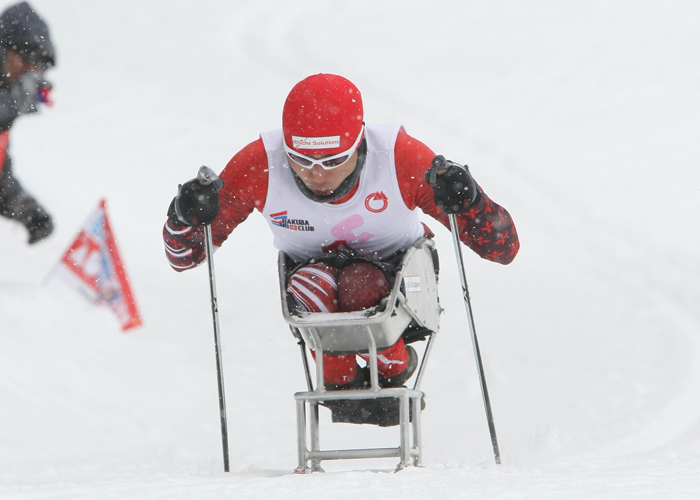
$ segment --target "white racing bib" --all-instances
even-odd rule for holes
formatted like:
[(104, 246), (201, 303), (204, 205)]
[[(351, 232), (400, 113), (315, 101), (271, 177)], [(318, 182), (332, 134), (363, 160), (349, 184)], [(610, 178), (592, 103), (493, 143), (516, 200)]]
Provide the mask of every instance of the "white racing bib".
[(283, 135), (281, 129), (261, 134), (268, 158), (269, 172), (268, 190), (263, 214), (273, 233), (275, 247), (284, 252), (296, 261), (303, 261), (345, 244), (370, 260), (383, 260), (399, 250), (405, 250), (425, 233), (416, 210), (409, 210), (402, 198), (398, 184), (394, 161), (394, 147), (397, 135), (402, 127), (398, 125), (367, 125), (365, 133), (367, 144), (367, 155), (365, 165), (360, 176), (358, 189), (349, 201), (339, 204), (319, 203), (308, 199), (297, 187), (283, 147)]

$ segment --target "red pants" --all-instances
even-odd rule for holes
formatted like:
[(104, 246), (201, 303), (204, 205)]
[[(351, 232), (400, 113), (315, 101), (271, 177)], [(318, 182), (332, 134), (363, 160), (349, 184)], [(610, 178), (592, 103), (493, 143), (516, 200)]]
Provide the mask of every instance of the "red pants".
[[(310, 312), (347, 312), (363, 310), (377, 305), (388, 292), (388, 282), (383, 272), (377, 267), (369, 263), (362, 262), (349, 265), (340, 271), (323, 263), (310, 264), (301, 268), (294, 273), (288, 283), (287, 292), (292, 295), (303, 309)], [(324, 355), (324, 380), (335, 385), (344, 385), (355, 378), (358, 366), (355, 353), (346, 355)], [(408, 361), (408, 355), (402, 338), (392, 346), (378, 352), (378, 370), (381, 377), (392, 377), (405, 369)], [(359, 356), (367, 362), (368, 356), (363, 354)]]

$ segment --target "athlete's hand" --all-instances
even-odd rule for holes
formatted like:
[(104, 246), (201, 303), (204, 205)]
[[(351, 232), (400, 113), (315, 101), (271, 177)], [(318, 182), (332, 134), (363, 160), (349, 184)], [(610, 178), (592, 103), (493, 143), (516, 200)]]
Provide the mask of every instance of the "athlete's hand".
[(202, 167), (197, 178), (190, 180), (179, 186), (178, 193), (172, 201), (168, 213), (169, 217), (189, 226), (207, 225), (213, 223), (220, 211), (220, 207), (218, 191), (223, 187), (223, 182), (209, 167)]
[(479, 188), (469, 171), (468, 167), (445, 159), (442, 155), (438, 155), (432, 160), (432, 165), (424, 174), (426, 180), (433, 189), (435, 205), (446, 214), (451, 214), (464, 212), (477, 203), (479, 198)]

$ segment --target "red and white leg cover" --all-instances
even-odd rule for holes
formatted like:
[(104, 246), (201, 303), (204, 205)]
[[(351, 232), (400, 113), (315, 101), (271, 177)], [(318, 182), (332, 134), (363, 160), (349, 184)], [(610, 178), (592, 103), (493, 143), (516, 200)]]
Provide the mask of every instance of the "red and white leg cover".
[[(357, 263), (349, 265), (341, 271), (322, 263), (315, 263), (302, 267), (293, 274), (288, 283), (287, 292), (293, 296), (302, 309), (309, 312), (347, 312), (365, 309), (376, 305), (388, 293), (388, 281), (380, 269), (369, 263)], [(355, 378), (358, 366), (355, 355), (324, 355), (324, 380), (335, 385), (344, 385)], [(378, 353), (378, 371), (382, 377), (392, 377), (407, 367), (408, 355), (402, 338), (392, 346)], [(368, 360), (368, 355), (362, 355), (362, 359)]]
[(337, 283), (338, 273), (337, 269), (322, 263), (314, 263), (302, 267), (293, 274), (288, 283), (287, 293), (291, 294), (305, 311), (312, 312), (338, 312), (338, 287)]
[[(403, 339), (401, 337), (395, 344), (377, 353), (377, 363), (379, 375), (385, 378), (395, 376), (404, 370), (408, 365), (408, 354)], [(369, 355), (360, 353), (360, 357), (369, 363)]]

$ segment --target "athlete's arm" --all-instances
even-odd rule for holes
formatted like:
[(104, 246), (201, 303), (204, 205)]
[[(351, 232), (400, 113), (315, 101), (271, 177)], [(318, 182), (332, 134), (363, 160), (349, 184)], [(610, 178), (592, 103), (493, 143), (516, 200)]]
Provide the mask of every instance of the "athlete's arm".
[[(267, 194), (268, 180), (268, 168), (267, 157), (262, 140), (258, 139), (245, 147), (232, 158), (219, 176), (224, 180), (224, 187), (219, 191), (220, 213), (211, 225), (213, 245), (220, 246), (226, 240), (230, 233), (252, 213), (254, 209), (263, 210)], [(206, 258), (203, 227), (188, 226), (170, 217), (163, 227), (163, 236), (167, 258), (172, 268), (179, 272), (198, 266)]]
[[(502, 264), (509, 264), (515, 257), (519, 248), (519, 241), (514, 224), (508, 212), (503, 207), (492, 201), (479, 186), (480, 200), (468, 212), (456, 215), (461, 241), (481, 257)], [(395, 148), (395, 161), (398, 181), (403, 199), (409, 209), (420, 208), (423, 212), (432, 217), (449, 229), (449, 216), (438, 209), (434, 202), (432, 189), (424, 179), (424, 173), (430, 166), (435, 154), (430, 148), (404, 132), (399, 132)]]

